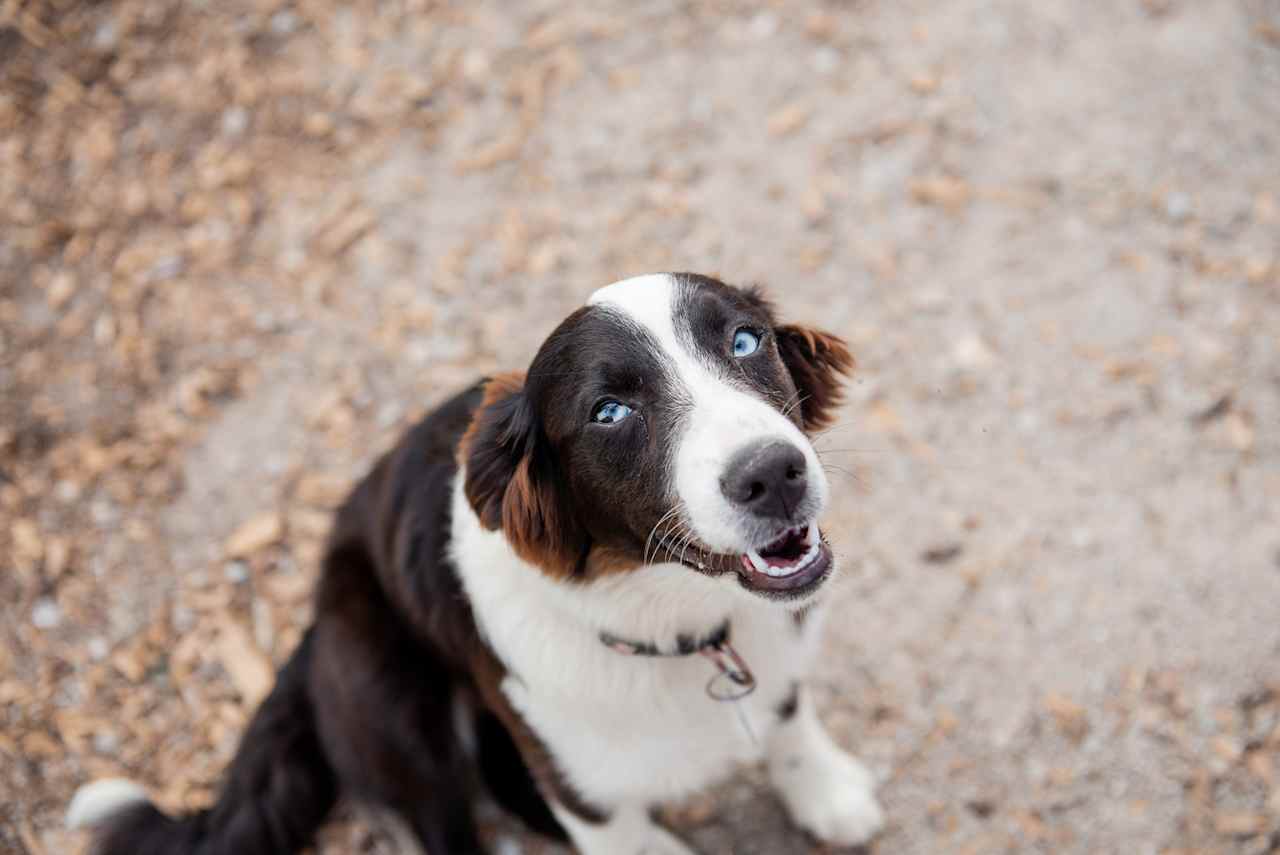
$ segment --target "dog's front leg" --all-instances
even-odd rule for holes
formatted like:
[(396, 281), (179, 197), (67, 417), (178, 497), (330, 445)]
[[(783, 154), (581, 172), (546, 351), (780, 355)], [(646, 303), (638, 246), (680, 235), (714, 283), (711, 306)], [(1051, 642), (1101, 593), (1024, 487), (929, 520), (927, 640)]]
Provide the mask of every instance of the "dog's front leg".
[(581, 855), (695, 855), (694, 851), (652, 820), (647, 809), (635, 804), (612, 810), (602, 822), (589, 822), (556, 804), (552, 804), (553, 811)]
[(795, 823), (824, 842), (845, 846), (861, 845), (871, 839), (884, 825), (883, 813), (875, 797), (873, 775), (858, 760), (841, 749), (824, 729), (816, 714), (811, 700), (802, 689), (798, 689), (781, 722), (771, 736), (768, 746), (768, 769), (772, 785), (783, 801)]

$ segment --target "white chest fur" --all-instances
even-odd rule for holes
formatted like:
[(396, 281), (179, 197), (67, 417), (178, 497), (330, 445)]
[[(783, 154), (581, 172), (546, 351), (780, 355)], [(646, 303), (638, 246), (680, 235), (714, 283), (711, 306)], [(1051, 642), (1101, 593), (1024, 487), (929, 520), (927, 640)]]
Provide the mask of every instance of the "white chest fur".
[[(757, 759), (778, 715), (776, 710), (813, 660), (821, 615), (816, 607), (800, 629), (787, 608), (743, 592), (732, 579), (710, 579), (679, 565), (658, 565), (580, 586), (551, 580), (515, 555), (500, 532), (485, 531), (456, 484), (453, 503), (453, 555), (483, 635), (511, 672), (503, 687), (513, 704), (549, 748), (563, 776), (588, 799), (603, 806), (628, 802), (651, 803), (683, 797), (726, 775), (736, 764)], [(707, 684), (717, 673), (709, 659), (696, 655), (673, 658), (623, 655), (602, 645), (598, 636), (603, 630), (622, 638), (672, 645), (678, 633), (701, 637), (728, 619), (733, 645), (751, 669), (759, 685), (753, 693), (738, 702), (718, 701), (707, 695)]]

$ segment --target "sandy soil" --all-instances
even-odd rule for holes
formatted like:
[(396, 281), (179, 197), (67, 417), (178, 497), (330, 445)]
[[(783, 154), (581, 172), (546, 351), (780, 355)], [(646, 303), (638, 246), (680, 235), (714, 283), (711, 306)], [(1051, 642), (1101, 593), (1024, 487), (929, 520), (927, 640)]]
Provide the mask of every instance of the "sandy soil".
[[(140, 778), (168, 808), (207, 801), (250, 710), (307, 620), (307, 593), (332, 502), (408, 421), (479, 373), (523, 366), (548, 329), (598, 285), (644, 270), (691, 269), (768, 285), (788, 315), (846, 335), (861, 361), (842, 427), (819, 441), (838, 483), (830, 525), (845, 565), (817, 691), (831, 728), (875, 766), (892, 822), (873, 852), (1280, 852), (1280, 3), (1168, 0), (1074, 3), (959, 2), (468, 4), (231, 0), (221, 3), (22, 1), (0, 4), (0, 696), (0, 851), (60, 855), (83, 842), (60, 829), (61, 809), (78, 783), (108, 773)], [(749, 769), (715, 795), (670, 815), (707, 853), (811, 852)], [(330, 828), (323, 853), (394, 852), (392, 838), (358, 820)], [(545, 849), (496, 822), (504, 853)]]

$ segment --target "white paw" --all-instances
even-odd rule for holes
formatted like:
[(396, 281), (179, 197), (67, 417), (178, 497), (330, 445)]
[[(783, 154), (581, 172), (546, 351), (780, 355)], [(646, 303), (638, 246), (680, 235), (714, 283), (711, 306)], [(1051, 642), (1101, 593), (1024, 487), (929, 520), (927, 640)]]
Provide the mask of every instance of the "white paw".
[(884, 824), (884, 814), (875, 797), (873, 776), (860, 762), (841, 751), (835, 750), (805, 757), (778, 757), (771, 765), (771, 776), (795, 823), (823, 842), (843, 846), (856, 846), (867, 842), (881, 830)]

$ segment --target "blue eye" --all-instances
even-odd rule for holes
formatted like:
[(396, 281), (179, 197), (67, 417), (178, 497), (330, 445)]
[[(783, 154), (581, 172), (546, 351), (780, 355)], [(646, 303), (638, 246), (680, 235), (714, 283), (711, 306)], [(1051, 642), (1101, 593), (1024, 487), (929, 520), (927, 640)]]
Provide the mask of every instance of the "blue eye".
[(735, 334), (733, 341), (733, 354), (735, 358), (742, 358), (750, 355), (758, 349), (760, 345), (760, 336), (750, 330), (744, 328), (738, 330)]
[(631, 414), (634, 410), (630, 407), (617, 401), (608, 401), (601, 405), (594, 416), (594, 422), (602, 424), (613, 424), (621, 421)]

